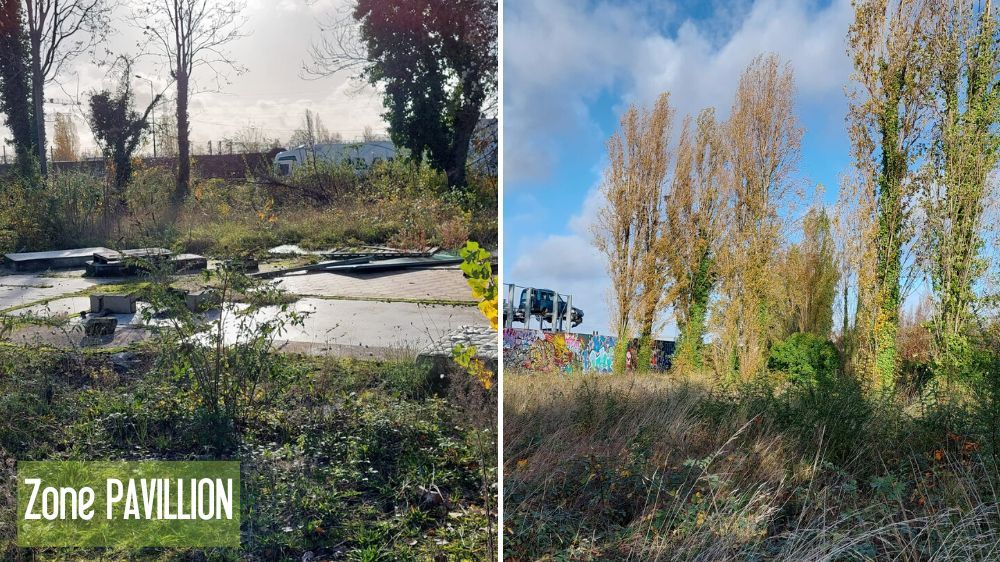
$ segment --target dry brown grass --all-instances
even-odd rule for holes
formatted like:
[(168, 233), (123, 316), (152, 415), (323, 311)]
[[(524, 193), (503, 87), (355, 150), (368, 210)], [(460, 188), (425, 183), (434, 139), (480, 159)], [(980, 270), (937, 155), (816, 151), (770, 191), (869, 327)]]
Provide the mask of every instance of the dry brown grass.
[[(999, 478), (990, 471), (991, 459), (959, 446), (925, 451), (924, 436), (888, 414), (871, 413), (860, 427), (808, 419), (809, 402), (794, 403), (759, 395), (741, 395), (719, 388), (705, 376), (569, 377), (508, 372), (505, 377), (504, 434), (505, 468), (505, 555), (511, 560), (990, 560), (1000, 556), (1000, 512), (997, 507)], [(846, 455), (840, 452), (845, 440), (851, 444)], [(859, 413), (845, 412), (843, 418), (860, 417)], [(889, 432), (883, 426), (903, 424)]]

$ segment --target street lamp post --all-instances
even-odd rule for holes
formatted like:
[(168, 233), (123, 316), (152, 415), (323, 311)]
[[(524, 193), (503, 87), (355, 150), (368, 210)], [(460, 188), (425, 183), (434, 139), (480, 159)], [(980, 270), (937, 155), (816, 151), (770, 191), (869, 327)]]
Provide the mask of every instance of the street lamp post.
[[(152, 126), (151, 124), (152, 131), (153, 149), (153, 157), (157, 158), (156, 137), (155, 108), (154, 106), (151, 113)], [(151, 103), (156, 100), (155, 95), (153, 81), (140, 75), (136, 74), (135, 77), (148, 82), (150, 86), (151, 98)]]

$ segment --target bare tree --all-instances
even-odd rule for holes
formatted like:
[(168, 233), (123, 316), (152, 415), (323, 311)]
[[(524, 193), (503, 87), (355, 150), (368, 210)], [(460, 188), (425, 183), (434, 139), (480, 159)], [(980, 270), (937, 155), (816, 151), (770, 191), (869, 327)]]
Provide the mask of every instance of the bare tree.
[(858, 337), (870, 338), (869, 342), (859, 342), (858, 350), (866, 355), (856, 361), (859, 369), (879, 388), (888, 390), (894, 387), (898, 363), (896, 346), (902, 295), (902, 276), (905, 246), (912, 237), (908, 219), (914, 188), (912, 163), (918, 155), (919, 143), (929, 107), (930, 54), (928, 37), (933, 21), (931, 10), (945, 3), (918, 0), (855, 0), (855, 19), (848, 34), (849, 48), (855, 67), (854, 79), (858, 86), (851, 94), (850, 128), (855, 164), (861, 175), (864, 189), (874, 194), (874, 210), (877, 226), (869, 243), (875, 251), (874, 273), (858, 271), (860, 283), (870, 281), (870, 285), (859, 285), (859, 297), (868, 299), (858, 305)]
[(44, 94), (45, 86), (55, 80), (66, 65), (82, 54), (92, 50), (95, 46), (103, 42), (108, 31), (112, 4), (107, 0), (23, 0), (28, 24), (27, 29), (31, 63), (31, 93), (37, 136), (37, 145), (40, 170), (43, 176), (47, 175), (46, 142), (44, 111)]
[(754, 377), (764, 369), (770, 344), (780, 330), (775, 306), (781, 282), (776, 261), (780, 250), (783, 224), (778, 211), (792, 192), (792, 174), (796, 169), (803, 132), (794, 113), (794, 79), (790, 66), (780, 62), (776, 55), (756, 57), (741, 76), (726, 132), (729, 143), (729, 160), (732, 171), (728, 205), (732, 212), (720, 251), (719, 268), (721, 294), (719, 321), (721, 333), (716, 366), (727, 374), (737, 374), (743, 381)]
[(362, 135), (362, 141), (366, 143), (372, 142), (376, 142), (385, 141), (389, 140), (387, 135), (383, 134), (376, 133), (370, 125), (366, 125), (363, 130)]
[[(615, 369), (620, 370), (624, 365), (624, 352), (633, 335), (639, 335), (647, 348), (651, 338), (656, 314), (661, 305), (665, 280), (661, 231), (663, 185), (669, 165), (668, 151), (669, 129), (673, 114), (667, 94), (662, 94), (650, 112), (641, 112), (633, 106), (622, 116), (620, 129), (608, 141), (609, 164), (605, 171), (602, 192), (606, 200), (592, 228), (594, 246), (604, 255), (612, 284), (612, 318), (619, 344), (615, 354)], [(645, 364), (640, 353), (639, 364)]]
[(142, 5), (133, 11), (133, 22), (143, 30), (147, 39), (146, 50), (164, 60), (176, 85), (177, 96), (176, 105), (178, 164), (174, 199), (179, 203), (187, 195), (190, 181), (190, 125), (188, 109), (195, 71), (204, 68), (213, 73), (216, 85), (220, 86), (226, 70), (241, 72), (243, 68), (224, 50), (228, 44), (244, 36), (242, 27), (246, 20), (241, 16), (246, 4), (241, 0), (157, 0)]
[(717, 274), (716, 258), (721, 229), (726, 210), (724, 198), (727, 184), (726, 147), (721, 128), (716, 121), (714, 109), (708, 108), (699, 113), (693, 133), (690, 118), (685, 119), (678, 143), (676, 164), (669, 192), (666, 197), (666, 219), (663, 224), (665, 244), (665, 256), (670, 288), (665, 301), (673, 308), (679, 334), (675, 363), (695, 367), (702, 366), (702, 342), (706, 329), (709, 300), (715, 285)]
[(343, 139), (339, 133), (331, 133), (324, 125), (320, 116), (306, 108), (301, 128), (295, 130), (289, 140), (290, 146), (305, 146), (312, 155), (313, 168), (315, 169), (317, 165), (317, 160), (315, 148), (317, 144), (336, 143), (342, 142)]
[(257, 126), (249, 126), (237, 132), (236, 132), (232, 138), (227, 140), (230, 144), (234, 145), (237, 151), (242, 154), (261, 153), (266, 151), (279, 145), (278, 139), (268, 137), (265, 131)]

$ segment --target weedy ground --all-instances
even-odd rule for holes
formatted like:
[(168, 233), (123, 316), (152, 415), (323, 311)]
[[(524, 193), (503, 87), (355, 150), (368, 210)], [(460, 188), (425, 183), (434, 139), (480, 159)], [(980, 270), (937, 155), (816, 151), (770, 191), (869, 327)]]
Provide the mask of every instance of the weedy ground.
[[(375, 362), (282, 355), (280, 374), (263, 391), (255, 407), (233, 431), (234, 441), (219, 449), (217, 421), (207, 420), (195, 406), (193, 391), (164, 371), (153, 347), (122, 354), (68, 352), (1, 345), (0, 354), (0, 559), (18, 560), (483, 560), (490, 544), (488, 518), (496, 515), (483, 493), (496, 494), (496, 397), (460, 378), (443, 390), (435, 373), (409, 360)], [(16, 548), (15, 460), (201, 460), (210, 458), (240, 460), (242, 472), (242, 547), (238, 549), (146, 549), (139, 551)]]
[(59, 172), (44, 180), (0, 176), (0, 250), (5, 252), (50, 250), (99, 245), (117, 249), (157, 246), (215, 257), (263, 255), (268, 248), (283, 244), (298, 244), (308, 249), (327, 249), (338, 245), (379, 244), (410, 248), (433, 246), (454, 250), (471, 239), (493, 249), (498, 243), (498, 194), (496, 177), (470, 173), (468, 187), (450, 189), (444, 175), (424, 165), (397, 161), (379, 163), (363, 175), (343, 166), (302, 167), (290, 178), (256, 179), (250, 172), (245, 180), (195, 179), (187, 197), (179, 205), (172, 202), (174, 183), (172, 171), (161, 167), (138, 168), (130, 184), (119, 193), (111, 192), (102, 179), (78, 172)]
[(955, 396), (872, 398), (848, 380), (800, 391), (767, 383), (725, 388), (694, 372), (624, 376), (579, 376), (506, 372), (504, 404), (504, 544), (506, 560), (742, 560), (849, 561), (874, 560), (1000, 560), (1000, 444), (981, 405)]

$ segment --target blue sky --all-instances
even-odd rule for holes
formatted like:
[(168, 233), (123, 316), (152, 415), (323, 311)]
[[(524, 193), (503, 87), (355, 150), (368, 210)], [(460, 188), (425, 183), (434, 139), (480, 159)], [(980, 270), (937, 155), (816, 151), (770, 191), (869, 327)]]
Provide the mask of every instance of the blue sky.
[[(521, 285), (548, 288), (573, 295), (574, 305), (584, 309), (587, 318), (578, 330), (608, 333), (606, 296), (609, 285), (602, 260), (591, 245), (588, 227), (599, 204), (597, 190), (605, 160), (604, 142), (615, 130), (619, 117), (629, 103), (648, 104), (661, 92), (668, 91), (676, 111), (675, 131), (685, 114), (695, 115), (702, 107), (714, 106), (720, 118), (728, 116), (739, 74), (756, 54), (774, 52), (793, 66), (797, 88), (797, 115), (805, 132), (797, 177), (810, 203), (817, 183), (825, 186), (818, 198), (828, 205), (836, 201), (840, 174), (849, 170), (850, 146), (846, 131), (847, 98), (845, 92), (852, 69), (846, 50), (846, 34), (853, 15), (848, 0), (814, 1), (793, 0), (645, 2), (565, 0), (505, 0), (504, 11), (504, 280)], [(673, 335), (669, 325), (663, 335)]]

